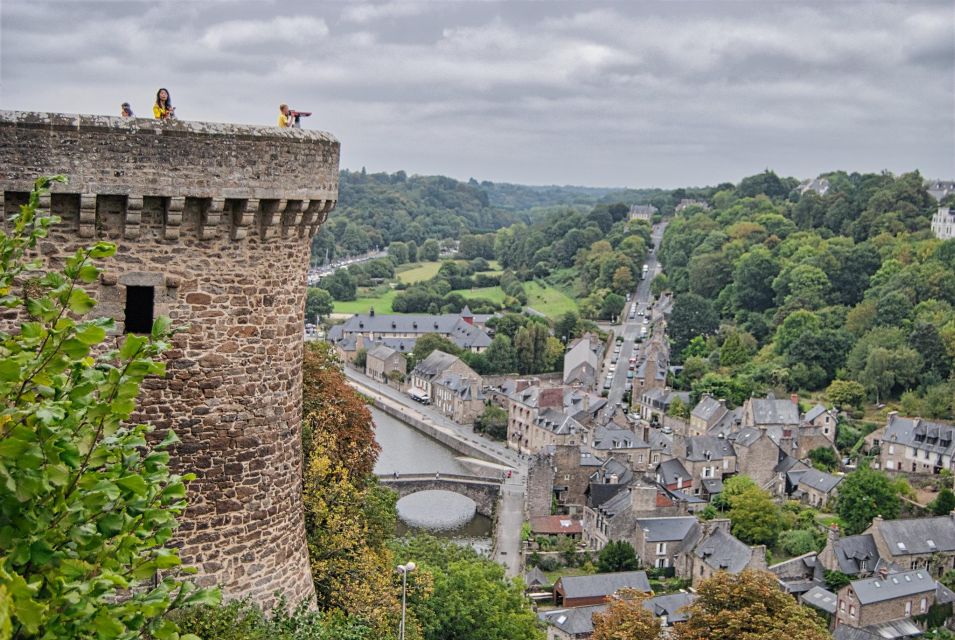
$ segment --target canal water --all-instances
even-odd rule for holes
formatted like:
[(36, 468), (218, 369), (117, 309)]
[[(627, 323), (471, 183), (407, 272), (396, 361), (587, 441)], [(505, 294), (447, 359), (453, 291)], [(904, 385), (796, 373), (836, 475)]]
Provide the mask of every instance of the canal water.
[[(408, 496), (398, 502), (399, 523), (397, 533), (401, 535), (409, 531), (422, 531), (469, 545), (481, 552), (490, 553), (492, 542), (491, 519), (475, 513), (473, 501), (456, 493), (444, 491), (427, 491)], [(373, 407), (369, 407), (376, 427), (376, 439), (382, 447), (374, 472), (379, 475), (432, 473), (467, 474), (472, 473), (457, 460), (457, 452), (428, 437), (407, 424)]]

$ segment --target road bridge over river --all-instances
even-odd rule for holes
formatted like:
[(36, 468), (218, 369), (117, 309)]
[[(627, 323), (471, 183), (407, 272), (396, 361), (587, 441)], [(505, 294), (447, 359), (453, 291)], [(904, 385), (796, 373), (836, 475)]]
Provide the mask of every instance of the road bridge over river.
[(397, 492), (400, 498), (423, 491), (436, 490), (450, 491), (467, 497), (474, 501), (477, 506), (477, 512), (488, 517), (493, 517), (496, 506), (501, 493), (502, 482), (481, 477), (455, 474), (402, 474), (397, 476), (391, 475), (378, 475), (379, 482)]

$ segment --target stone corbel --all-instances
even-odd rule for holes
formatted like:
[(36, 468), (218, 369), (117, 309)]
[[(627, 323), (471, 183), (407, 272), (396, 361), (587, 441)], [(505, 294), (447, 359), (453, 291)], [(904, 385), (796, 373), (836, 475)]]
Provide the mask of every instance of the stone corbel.
[(330, 200), (323, 199), (321, 200), (311, 200), (307, 219), (303, 222), (303, 226), (307, 226), (309, 237), (314, 237), (323, 221), (324, 210)]
[(259, 200), (251, 197), (250, 199), (237, 201), (234, 206), (233, 215), (232, 240), (241, 240), (246, 238), (248, 229), (254, 218), (254, 216), (259, 207)]
[(200, 235), (200, 240), (210, 240), (216, 238), (219, 232), (219, 227), (224, 208), (224, 198), (211, 198), (206, 211), (206, 219), (205, 223), (202, 227)]
[(96, 211), (96, 194), (80, 194), (78, 235), (82, 238), (91, 238), (95, 236)]
[(325, 206), (322, 213), (321, 222), (322, 223), (326, 222), (329, 214), (335, 208), (337, 204), (337, 200), (330, 199), (325, 201)]
[(141, 232), (141, 227), (142, 213), (144, 204), (142, 195), (128, 195), (127, 202), (124, 237), (130, 239), (139, 239)]
[(260, 209), (259, 227), (260, 239), (267, 240), (275, 238), (278, 234), (276, 222), (276, 212), (286, 210), (289, 200), (279, 199), (281, 200), (269, 200), (261, 202)]
[(180, 236), (180, 230), (185, 202), (185, 198), (181, 196), (173, 196), (168, 199), (168, 206), (166, 214), (166, 221), (164, 229), (164, 239), (171, 240), (178, 240)]
[(282, 211), (281, 216), (281, 237), (288, 237), (291, 228), (295, 227), (301, 219), (302, 213), (301, 214), (303, 201), (299, 200), (288, 200), (286, 205)]

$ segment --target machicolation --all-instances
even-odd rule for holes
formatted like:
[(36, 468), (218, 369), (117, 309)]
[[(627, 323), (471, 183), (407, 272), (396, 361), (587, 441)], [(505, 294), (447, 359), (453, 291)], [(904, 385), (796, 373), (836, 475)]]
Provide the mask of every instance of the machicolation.
[(206, 123), (0, 111), (0, 205), (8, 218), (25, 199), (39, 175), (66, 174), (70, 183), (56, 186), (44, 206), (63, 218), (39, 249), (50, 265), (97, 238), (116, 242), (118, 249), (99, 282), (94, 313), (116, 319), (118, 331), (141, 331), (157, 315), (167, 315), (185, 330), (175, 335), (167, 359), (167, 376), (145, 382), (140, 418), (161, 431), (172, 427), (182, 440), (175, 454), (177, 468), (198, 474), (190, 489), (190, 507), (179, 531), (183, 562), (199, 567), (201, 584), (220, 583), (229, 597), (249, 596), (266, 605), (279, 590), (292, 601), (313, 596), (303, 523), (300, 437), (305, 283), (311, 239), (337, 201), (340, 144), (333, 136), (322, 132)]

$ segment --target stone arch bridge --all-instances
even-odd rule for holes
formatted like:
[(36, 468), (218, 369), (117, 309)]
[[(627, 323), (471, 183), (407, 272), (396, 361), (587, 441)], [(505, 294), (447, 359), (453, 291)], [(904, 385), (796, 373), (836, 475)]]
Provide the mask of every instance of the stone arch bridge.
[(488, 517), (493, 517), (496, 505), (501, 493), (502, 481), (475, 476), (452, 474), (402, 474), (397, 477), (393, 475), (378, 475), (381, 484), (395, 490), (399, 495), (399, 499), (418, 492), (433, 490), (451, 491), (467, 497), (475, 502), (477, 512)]

